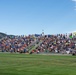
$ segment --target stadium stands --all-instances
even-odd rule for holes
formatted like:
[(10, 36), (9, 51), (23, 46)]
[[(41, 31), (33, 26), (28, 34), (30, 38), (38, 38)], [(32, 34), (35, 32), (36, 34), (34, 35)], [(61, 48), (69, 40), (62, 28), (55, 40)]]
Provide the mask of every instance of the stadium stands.
[(45, 35), (41, 36), (43, 35), (39, 35), (35, 34), (37, 35), (22, 36), (14, 36), (10, 37), (8, 36), (0, 41), (0, 51), (5, 52), (17, 52), (24, 53), (28, 52), (33, 53), (39, 53), (43, 52), (48, 53), (68, 53), (66, 54), (72, 53), (73, 50), (76, 50), (76, 38), (74, 37), (73, 37), (72, 33), (68, 35), (67, 34), (63, 34), (51, 35)]

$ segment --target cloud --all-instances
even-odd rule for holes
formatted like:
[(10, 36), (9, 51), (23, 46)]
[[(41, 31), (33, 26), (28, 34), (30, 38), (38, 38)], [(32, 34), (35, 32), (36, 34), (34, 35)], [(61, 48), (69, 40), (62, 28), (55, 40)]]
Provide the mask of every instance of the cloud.
[(75, 2), (76, 2), (76, 0), (71, 0)]
[(76, 10), (76, 0), (72, 0), (74, 3), (75, 1), (75, 6), (74, 10)]
[(66, 32), (69, 33), (75, 33), (76, 31), (69, 31), (71, 32)]
[(74, 10), (76, 10), (75, 8)]

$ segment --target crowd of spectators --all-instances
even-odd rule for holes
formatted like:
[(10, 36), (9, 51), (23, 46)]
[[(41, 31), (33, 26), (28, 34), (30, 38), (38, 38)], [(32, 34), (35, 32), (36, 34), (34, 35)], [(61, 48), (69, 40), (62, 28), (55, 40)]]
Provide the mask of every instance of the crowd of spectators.
[[(64, 53), (64, 51), (68, 52), (69, 50), (71, 53), (72, 50), (76, 50), (76, 38), (72, 36), (74, 35), (70, 34), (69, 35), (67, 34), (59, 34), (55, 35), (46, 35), (34, 36), (28, 35), (30, 36), (20, 36), (8, 37), (4, 38), (1, 40), (0, 41), (0, 51), (5, 52), (18, 52), (23, 51), (24, 53), (28, 52), (28, 49), (26, 48), (30, 47), (31, 44), (33, 44), (34, 46), (35, 42), (37, 42), (36, 44), (38, 44), (38, 45), (36, 45), (37, 47), (33, 50), (31, 50), (32, 53), (36, 52), (37, 53), (42, 52), (46, 52), (53, 53), (51, 52), (56, 53), (62, 53), (60, 52)], [(39, 44), (40, 41), (40, 43), (39, 45), (38, 42)]]
[(22, 36), (16, 36), (3, 38), (0, 42), (0, 50), (3, 52), (18, 52), (22, 51), (26, 52), (27, 50), (26, 49), (29, 45), (35, 41), (33, 37), (29, 35), (30, 36), (24, 36), (26, 37)]
[(68, 53), (69, 52), (70, 53), (74, 50), (76, 50), (76, 38), (72, 36), (74, 35), (70, 34), (69, 35), (67, 34), (63, 35), (65, 34), (59, 34), (57, 35), (43, 35), (45, 36), (38, 38), (40, 39), (38, 40), (43, 42), (37, 47), (35, 51), (42, 52), (47, 52), (58, 53), (62, 53), (67, 52)]

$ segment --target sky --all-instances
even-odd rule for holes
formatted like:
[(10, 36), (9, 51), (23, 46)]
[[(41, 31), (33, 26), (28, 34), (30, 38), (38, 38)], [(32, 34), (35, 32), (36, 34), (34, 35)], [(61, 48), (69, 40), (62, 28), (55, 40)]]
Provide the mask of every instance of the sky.
[(43, 30), (44, 32), (44, 34), (62, 34), (60, 33), (64, 34), (69, 32), (76, 31), (76, 0), (0, 0), (0, 32), (6, 33), (7, 34), (18, 35), (22, 35), (37, 34), (41, 34)]

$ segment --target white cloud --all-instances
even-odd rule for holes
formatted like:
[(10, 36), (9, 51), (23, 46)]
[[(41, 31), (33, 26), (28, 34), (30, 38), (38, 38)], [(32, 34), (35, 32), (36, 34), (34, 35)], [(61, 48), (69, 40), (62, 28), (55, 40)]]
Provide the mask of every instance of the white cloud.
[(76, 9), (76, 8), (74, 9), (75, 11)]
[(75, 33), (76, 31), (69, 31), (71, 32), (67, 32), (70, 33)]
[(75, 2), (76, 2), (76, 0), (71, 0)]
[(72, 0), (74, 3), (75, 1), (75, 5), (74, 8), (75, 6), (74, 10), (76, 10), (76, 0)]

